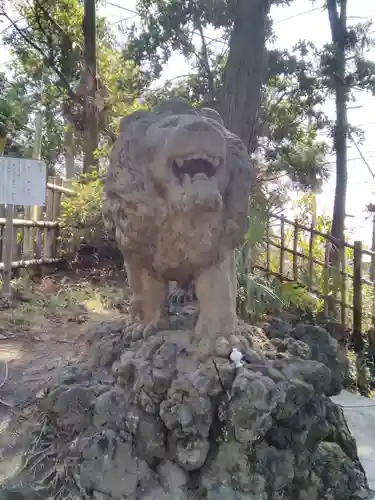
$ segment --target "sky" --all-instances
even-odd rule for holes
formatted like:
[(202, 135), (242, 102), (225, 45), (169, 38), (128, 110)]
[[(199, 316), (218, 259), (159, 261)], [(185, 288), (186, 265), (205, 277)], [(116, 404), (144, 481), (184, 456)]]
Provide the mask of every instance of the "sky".
[[(365, 164), (367, 163), (375, 173), (375, 97), (363, 92), (357, 92), (355, 103), (349, 104), (353, 109), (349, 109), (349, 122), (355, 126), (361, 126), (365, 133), (365, 141), (360, 147), (361, 152), (367, 162), (362, 159), (360, 154), (352, 144), (348, 150), (348, 181), (347, 212), (349, 216), (346, 223), (350, 237), (361, 240), (369, 246), (371, 242), (372, 226), (371, 219), (365, 211), (366, 203), (375, 202), (375, 181)], [(274, 28), (276, 35), (275, 47), (282, 49), (291, 49), (301, 39), (311, 40), (318, 48), (331, 39), (327, 13), (319, 9), (323, 4), (323, 0), (318, 0), (313, 3), (308, 0), (297, 0), (291, 7), (274, 7), (271, 13), (275, 23)], [(136, 0), (106, 0), (100, 8), (100, 14), (104, 14), (112, 23), (120, 25), (122, 20), (127, 19), (131, 22), (135, 19), (133, 14), (128, 11), (136, 10)], [(375, 19), (375, 2), (370, 0), (348, 0), (349, 25), (368, 19)], [(323, 191), (318, 197), (318, 211), (328, 215), (332, 215), (335, 184), (334, 169), (331, 176), (324, 187)], [(189, 68), (183, 56), (175, 53), (165, 68), (161, 80), (167, 80), (189, 73)], [(0, 46), (0, 67), (9, 57), (5, 48)], [(334, 106), (332, 102), (324, 109), (330, 118), (334, 119)], [(375, 48), (366, 56), (375, 61)], [(207, 35), (217, 39), (218, 33), (208, 31)], [(326, 162), (334, 162), (334, 157), (328, 157)], [(223, 45), (217, 42), (218, 49)], [(313, 12), (305, 12), (315, 8)]]

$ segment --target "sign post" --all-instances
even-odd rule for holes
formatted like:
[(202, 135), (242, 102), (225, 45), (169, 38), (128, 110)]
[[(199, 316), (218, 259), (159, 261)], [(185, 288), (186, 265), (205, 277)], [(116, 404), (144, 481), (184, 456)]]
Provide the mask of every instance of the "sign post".
[(44, 206), (46, 195), (46, 165), (43, 161), (6, 157), (0, 157), (0, 204), (6, 204), (6, 224), (4, 234), (4, 242), (3, 261), (4, 265), (2, 295), (6, 296), (10, 294), (10, 288), (12, 264), (13, 232), (14, 205), (39, 206)]
[(3, 235), (3, 260), (4, 264), (3, 273), (3, 277), (2, 296), (9, 296), (11, 291), (10, 288), (11, 281), (12, 261), (13, 235), (13, 225), (14, 205), (8, 204), (6, 206), (6, 222), (5, 229)]

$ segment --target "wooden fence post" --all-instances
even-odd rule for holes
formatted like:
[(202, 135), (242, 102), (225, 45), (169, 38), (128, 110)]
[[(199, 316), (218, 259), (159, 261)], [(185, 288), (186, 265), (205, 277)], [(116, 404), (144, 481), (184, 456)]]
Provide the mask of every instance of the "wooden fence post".
[(268, 217), (266, 224), (266, 276), (268, 280), (270, 277), (271, 266), (270, 257), (270, 220)]
[[(2, 245), (2, 259), (4, 264), (3, 275), (3, 281), (1, 293), (4, 297), (9, 296), (11, 292), (11, 284), (12, 262), (13, 240), (13, 222), (14, 206), (9, 203), (6, 207), (6, 224), (4, 229), (2, 233), (3, 238), (0, 242)], [(0, 156), (3, 156), (4, 148), (0, 149)], [(1, 207), (5, 207), (5, 205), (1, 205)]]
[(340, 302), (341, 324), (345, 330), (346, 327), (347, 319), (347, 292), (346, 281), (347, 277), (346, 266), (346, 248), (345, 243), (340, 247), (340, 259), (341, 281), (341, 300)]
[[(3, 260), (3, 252), (5, 237), (4, 233), (5, 229), (5, 227), (6, 226), (2, 225), (0, 227), (0, 262), (4, 261)], [(6, 217), (6, 213), (5, 206), (4, 204), (0, 204), (0, 218), (4, 218)]]
[(354, 276), (353, 281), (353, 344), (356, 354), (357, 384), (359, 392), (363, 395), (368, 395), (368, 389), (366, 367), (366, 362), (364, 350), (365, 345), (362, 333), (362, 241), (354, 241), (354, 253), (353, 272)]
[(295, 221), (294, 227), (293, 242), (293, 279), (296, 283), (298, 280), (298, 262), (297, 258), (298, 246), (298, 235), (299, 231), (298, 220), (297, 218)]
[(285, 251), (285, 223), (284, 218), (281, 218), (280, 231), (280, 260), (279, 267), (280, 281), (282, 282), (284, 275), (284, 271)]
[(330, 266), (330, 258), (331, 242), (328, 240), (326, 240), (325, 249), (325, 253), (323, 273), (323, 285), (324, 307), (324, 317), (327, 318), (329, 311), (329, 288)]
[(313, 219), (311, 223), (310, 233), (309, 244), (309, 252), (308, 273), (308, 289), (310, 293), (313, 288), (314, 282), (314, 266), (313, 257), (314, 243), (315, 231), (314, 233), (315, 227), (315, 221), (313, 216)]
[[(57, 191), (54, 192), (53, 203), (53, 221), (57, 221), (60, 215), (61, 209), (61, 204), (62, 196), (61, 192)], [(54, 256), (57, 257), (59, 253), (58, 242), (59, 233), (58, 228), (55, 230), (54, 243), (53, 247)], [(62, 186), (63, 182), (62, 183), (62, 178), (60, 176), (56, 176), (55, 180), (55, 184), (58, 186)]]
[[(54, 245), (55, 229), (48, 228), (46, 227), (44, 231), (44, 245), (43, 256), (46, 258), (50, 258), (54, 256), (53, 253)], [(46, 199), (46, 217), (45, 217), (47, 221), (53, 221), (53, 216), (54, 196), (55, 192), (51, 189), (47, 188)], [(54, 182), (54, 176), (48, 179), (49, 184)]]

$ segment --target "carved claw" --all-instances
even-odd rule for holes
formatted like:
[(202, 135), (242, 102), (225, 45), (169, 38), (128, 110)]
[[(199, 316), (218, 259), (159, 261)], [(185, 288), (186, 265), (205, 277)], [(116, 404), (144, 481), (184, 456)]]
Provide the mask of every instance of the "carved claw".
[(143, 331), (143, 338), (146, 339), (157, 332), (159, 330), (163, 330), (168, 328), (169, 326), (169, 322), (167, 318), (168, 317), (162, 316), (161, 317), (147, 325), (146, 326)]
[(132, 321), (126, 325), (126, 334), (127, 338), (129, 338), (133, 341), (137, 341), (141, 339), (143, 335), (144, 325), (136, 321)]

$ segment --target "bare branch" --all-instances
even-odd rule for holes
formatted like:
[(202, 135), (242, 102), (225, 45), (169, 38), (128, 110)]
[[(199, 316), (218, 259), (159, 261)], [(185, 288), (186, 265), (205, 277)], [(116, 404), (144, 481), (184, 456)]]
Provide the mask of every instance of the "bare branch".
[(0, 16), (4, 16), (11, 24), (12, 26), (26, 43), (27, 43), (36, 50), (40, 54), (41, 54), (45, 63), (48, 67), (54, 71), (59, 78), (60, 84), (64, 87), (68, 94), (71, 99), (75, 101), (76, 99), (76, 95), (71, 88), (69, 83), (64, 74), (57, 68), (55, 64), (53, 64), (45, 54), (43, 49), (41, 48), (25, 34), (23, 30), (18, 27), (6, 13), (2, 12), (1, 11)]
[[(0, 16), (5, 17), (10, 24), (16, 31), (23, 40), (42, 56), (44, 64), (50, 68), (59, 78), (58, 82), (55, 82), (57, 89), (61, 87), (66, 90), (69, 98), (75, 102), (80, 103), (80, 99), (72, 89), (67, 79), (61, 70), (56, 65), (52, 59), (45, 54), (44, 50), (31, 39), (30, 36), (26, 35), (27, 31), (22, 29), (17, 26), (17, 21), (15, 22), (4, 12), (0, 12)], [(116, 135), (113, 131), (107, 128), (103, 128), (104, 134), (108, 136), (113, 143), (116, 139)], [(47, 43), (52, 44), (51, 41), (40, 24), (40, 20), (37, 18), (38, 27), (47, 39)], [(39, 8), (43, 9), (37, 1)], [(53, 21), (47, 13), (49, 20)], [(57, 25), (55, 26), (61, 30)]]
[(202, 25), (200, 21), (198, 21), (198, 28), (201, 39), (202, 47), (202, 61), (207, 73), (208, 87), (211, 94), (212, 98), (213, 99), (215, 95), (215, 87), (213, 74), (210, 67), (209, 61), (208, 50), (204, 34)]

